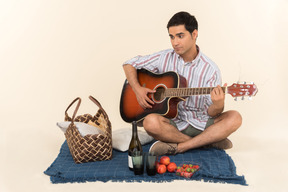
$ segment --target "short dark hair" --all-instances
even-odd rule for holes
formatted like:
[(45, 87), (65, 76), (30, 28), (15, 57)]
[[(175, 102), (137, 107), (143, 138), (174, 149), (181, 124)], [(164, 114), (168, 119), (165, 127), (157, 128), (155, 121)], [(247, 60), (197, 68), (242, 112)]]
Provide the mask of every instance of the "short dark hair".
[(198, 23), (195, 17), (191, 15), (187, 12), (182, 12), (184, 11), (174, 14), (174, 15), (169, 21), (167, 25), (167, 29), (169, 30), (169, 28), (173, 26), (184, 25), (187, 31), (189, 31), (191, 34), (195, 29), (198, 30)]

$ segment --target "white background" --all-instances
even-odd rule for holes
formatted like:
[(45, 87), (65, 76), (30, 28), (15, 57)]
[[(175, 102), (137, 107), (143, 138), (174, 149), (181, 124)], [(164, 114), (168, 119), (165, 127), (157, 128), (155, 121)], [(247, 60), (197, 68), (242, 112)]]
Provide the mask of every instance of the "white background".
[[(162, 0), (158, 1), (152, 0), (141, 1), (133, 0), (112, 1), (88, 0), (46, 0), (0, 0), (0, 83), (1, 87), (0, 106), (1, 123), (0, 130), (0, 192), (29, 191), (132, 191), (162, 190), (167, 191), (183, 190), (212, 191), (288, 191), (287, 125), (287, 69), (288, 59), (287, 52), (288, 0), (282, 0), (205, 0), (201, 1), (191, 0)], [(235, 147), (227, 152), (234, 160), (239, 175), (244, 175), (249, 186), (180, 181), (156, 184), (150, 183), (106, 183), (96, 182), (77, 184), (51, 184), (48, 176), (43, 173), (56, 157), (65, 138), (63, 133), (56, 126), (56, 121), (63, 121), (65, 109), (72, 100), (79, 95), (83, 100), (79, 114), (96, 112), (97, 108), (87, 99), (90, 94), (98, 99), (110, 117), (113, 130), (131, 126), (122, 121), (119, 112), (119, 103), (122, 87), (125, 77), (121, 63), (137, 55), (143, 55), (166, 49), (171, 47), (166, 27), (168, 21), (174, 13), (182, 10), (187, 11), (196, 16), (199, 24), (199, 35), (197, 43), (203, 52), (217, 63), (222, 73), (223, 81), (231, 84), (237, 81), (254, 81), (260, 91), (252, 101), (247, 100), (235, 102), (231, 96), (226, 96), (226, 109), (236, 109), (243, 115), (243, 126), (230, 137)]]

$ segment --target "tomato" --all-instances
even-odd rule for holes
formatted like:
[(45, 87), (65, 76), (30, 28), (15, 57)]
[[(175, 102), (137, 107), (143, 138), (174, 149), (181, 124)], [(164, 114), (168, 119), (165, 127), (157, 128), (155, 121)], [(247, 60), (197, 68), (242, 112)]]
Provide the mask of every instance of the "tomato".
[(165, 165), (161, 164), (160, 164), (157, 169), (157, 172), (160, 174), (162, 174), (166, 172), (166, 170), (167, 170)]
[(177, 165), (173, 162), (172, 162), (168, 164), (167, 168), (168, 172), (175, 172), (177, 168)]
[(162, 156), (160, 159), (160, 164), (163, 164), (167, 166), (170, 162), (170, 158), (167, 156)]

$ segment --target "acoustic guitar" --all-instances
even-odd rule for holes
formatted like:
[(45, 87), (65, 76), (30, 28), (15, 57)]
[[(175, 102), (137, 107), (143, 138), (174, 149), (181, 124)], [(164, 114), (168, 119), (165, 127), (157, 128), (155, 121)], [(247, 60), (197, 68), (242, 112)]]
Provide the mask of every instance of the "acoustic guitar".
[[(147, 95), (154, 103), (153, 107), (149, 109), (143, 109), (139, 104), (136, 98), (135, 94), (127, 80), (125, 80), (124, 85), (122, 91), (120, 102), (120, 112), (122, 119), (126, 122), (130, 123), (134, 121), (140, 121), (144, 119), (148, 114), (152, 113), (156, 113), (164, 116), (168, 118), (173, 118), (177, 116), (177, 108), (179, 102), (185, 100), (186, 97), (196, 95), (208, 95), (212, 91), (214, 87), (187, 88), (187, 82), (185, 78), (175, 72), (171, 71), (160, 74), (157, 74), (145, 69), (137, 69), (137, 77), (140, 85), (156, 91), (157, 92)], [(221, 87), (225, 93), (227, 93), (236, 98), (241, 96), (243, 100), (245, 96), (255, 96), (258, 90), (254, 83), (248, 84), (245, 83), (241, 84), (235, 83), (230, 86), (226, 87)]]

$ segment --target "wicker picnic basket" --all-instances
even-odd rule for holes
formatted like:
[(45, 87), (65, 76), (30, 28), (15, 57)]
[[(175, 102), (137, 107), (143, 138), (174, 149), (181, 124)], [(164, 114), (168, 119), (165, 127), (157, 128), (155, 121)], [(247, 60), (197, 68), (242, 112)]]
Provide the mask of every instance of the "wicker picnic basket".
[[(89, 95), (89, 99), (93, 101), (99, 108), (96, 114), (93, 116), (89, 114), (80, 115), (75, 117), (80, 106), (81, 102), (81, 98), (77, 97), (67, 108), (65, 112), (65, 121), (71, 121), (71, 123), (67, 129), (65, 135), (69, 149), (73, 158), (75, 163), (82, 163), (96, 161), (111, 160), (112, 156), (112, 145), (111, 124), (108, 117), (105, 111), (97, 100), (93, 97)], [(91, 135), (81, 136), (79, 131), (75, 126), (74, 122), (81, 122), (89, 124), (94, 126), (102, 130), (105, 134), (97, 134)], [(78, 101), (77, 105), (73, 114), (72, 118), (68, 116), (67, 110), (77, 101)]]

